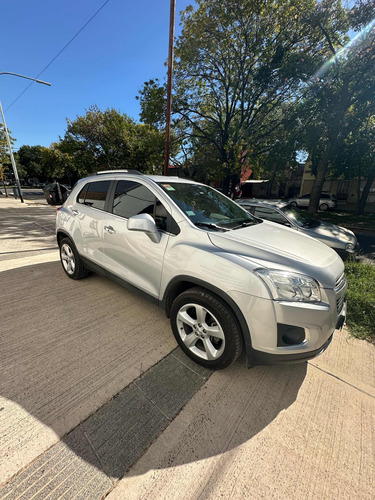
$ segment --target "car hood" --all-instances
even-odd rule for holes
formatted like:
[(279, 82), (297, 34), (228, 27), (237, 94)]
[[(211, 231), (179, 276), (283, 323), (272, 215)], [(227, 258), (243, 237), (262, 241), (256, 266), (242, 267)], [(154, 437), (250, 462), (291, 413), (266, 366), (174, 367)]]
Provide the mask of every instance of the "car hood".
[(305, 227), (301, 228), (304, 233), (316, 238), (332, 246), (336, 245), (345, 247), (345, 245), (350, 242), (355, 244), (357, 240), (353, 232), (345, 228), (329, 223), (325, 222), (321, 222), (319, 226), (311, 228)]
[(255, 263), (263, 267), (288, 270), (308, 275), (318, 280), (324, 287), (333, 288), (338, 277), (343, 273), (344, 265), (341, 259), (336, 252), (326, 245), (315, 239), (275, 223), (263, 221), (263, 223), (255, 225), (221, 233), (209, 233), (208, 235), (213, 245), (225, 251), (233, 253), (249, 258)]

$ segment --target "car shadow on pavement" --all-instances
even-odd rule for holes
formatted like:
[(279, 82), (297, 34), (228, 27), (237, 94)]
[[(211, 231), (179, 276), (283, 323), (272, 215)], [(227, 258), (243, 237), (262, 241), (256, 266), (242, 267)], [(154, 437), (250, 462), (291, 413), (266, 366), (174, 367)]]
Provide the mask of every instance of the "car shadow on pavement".
[[(150, 471), (183, 465), (216, 456), (220, 456), (220, 466), (215, 469), (217, 474), (222, 474), (228, 460), (226, 453), (248, 442), (267, 427), (295, 402), (307, 372), (307, 363), (289, 365), (261, 366), (247, 369), (244, 357), (227, 369), (213, 374), (208, 382), (187, 405), (182, 412), (127, 474), (125, 477), (140, 476)], [(215, 477), (210, 478), (215, 483)], [(264, 456), (268, 451), (264, 449)]]
[[(173, 351), (176, 346), (168, 320), (160, 309), (109, 281), (94, 275), (80, 281), (69, 280), (64, 274), (59, 262), (50, 262), (1, 272), (2, 333), (0, 339), (0, 363), (2, 370), (0, 385), (1, 404), (0, 423), (4, 432), (0, 442), (3, 465), (0, 477), (0, 485), (42, 454), (53, 457), (56, 449), (61, 462), (69, 461), (74, 475), (79, 469), (70, 452), (103, 473), (104, 481), (119, 479), (133, 464), (115, 456), (104, 464), (93, 440), (88, 435), (87, 426), (76, 427), (130, 384), (140, 390), (138, 395), (128, 393), (117, 409), (120, 416), (129, 411), (136, 418), (140, 439), (146, 444), (142, 449), (132, 437), (132, 446), (140, 457), (159, 434), (157, 445), (152, 447), (128, 474), (143, 474), (144, 469), (169, 467), (198, 460), (222, 453), (249, 441), (295, 401), (306, 374), (306, 364), (247, 369), (244, 357), (230, 368), (213, 374), (210, 379), (182, 359), (165, 364), (165, 384), (162, 378), (163, 391), (168, 395), (176, 388), (174, 381), (179, 377), (186, 386), (195, 377), (198, 381), (183, 411), (175, 418), (176, 412), (170, 415), (140, 385), (132, 383)], [(107, 422), (119, 422), (110, 414), (112, 407), (108, 406), (96, 414), (96, 426), (104, 430), (104, 439), (112, 439), (115, 432)], [(156, 431), (149, 432), (149, 439), (145, 434), (150, 422), (156, 422)], [(128, 440), (124, 436), (123, 451)], [(121, 429), (115, 429), (121, 437)]]

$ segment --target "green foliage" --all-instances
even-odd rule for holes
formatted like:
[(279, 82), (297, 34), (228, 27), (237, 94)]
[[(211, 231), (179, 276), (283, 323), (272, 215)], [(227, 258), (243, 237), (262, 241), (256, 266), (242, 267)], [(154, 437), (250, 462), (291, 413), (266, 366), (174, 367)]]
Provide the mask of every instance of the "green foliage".
[(152, 125), (160, 129), (164, 128), (166, 123), (166, 85), (159, 85), (158, 79), (152, 80), (145, 82), (143, 88), (139, 91), (139, 95), (135, 98), (140, 101), (141, 111), (140, 115), (141, 121), (145, 124)]
[[(227, 174), (240, 173), (243, 152), (247, 150), (247, 157), (252, 165), (275, 156), (276, 150), (274, 146), (277, 141), (290, 145), (288, 153), (283, 147), (283, 156), (292, 157), (295, 141), (289, 141), (291, 129), (295, 128), (297, 119), (293, 109), (306, 88), (305, 83), (317, 69), (329, 52), (329, 46), (323, 43), (325, 35), (333, 36), (339, 44), (347, 39), (340, 32), (346, 32), (349, 23), (339, 0), (319, 2), (315, 0), (230, 0), (223, 2), (216, 0), (198, 0), (196, 9), (190, 6), (182, 15), (183, 31), (176, 45), (174, 110), (176, 119), (176, 126), (185, 144), (190, 140), (191, 159), (194, 164), (201, 155), (195, 147), (203, 145), (213, 157), (211, 163), (220, 164)], [(321, 11), (317, 8), (321, 3), (328, 4)]]
[(34, 146), (22, 145), (18, 151), (18, 161), (17, 163), (18, 167), (23, 169), (24, 173), (23, 175), (28, 178), (37, 178), (41, 181), (47, 180), (45, 173), (43, 170), (43, 153), (46, 148), (38, 145)]
[(71, 163), (70, 169), (72, 177), (77, 178), (99, 170), (126, 168), (135, 169), (145, 172), (161, 169), (163, 163), (164, 143), (163, 134), (151, 125), (136, 124), (131, 118), (114, 109), (101, 110), (95, 106), (91, 106), (84, 116), (79, 116), (73, 121), (67, 120), (68, 126), (64, 137), (55, 145), (55, 149), (66, 156), (58, 158), (64, 163), (68, 157)]
[[(301, 147), (309, 151), (311, 156), (316, 175), (314, 186), (311, 194), (309, 212), (316, 213), (322, 187), (329, 169), (335, 165), (338, 171), (343, 149), (351, 143), (346, 140), (350, 135), (356, 133), (375, 111), (375, 103), (373, 99), (373, 92), (375, 81), (375, 25), (373, 21), (354, 41), (348, 42), (346, 34), (349, 28), (358, 29), (369, 16), (369, 8), (359, 1), (353, 9), (344, 9), (339, 0), (325, 0), (316, 4), (315, 13), (311, 19), (321, 37), (320, 46), (326, 49), (318, 67), (311, 78), (297, 107), (298, 120), (301, 125), (300, 130)], [(372, 17), (375, 17), (375, 2), (371, 2)]]
[(371, 341), (375, 342), (375, 266), (365, 264), (352, 261), (346, 263), (345, 270), (349, 285), (347, 295), (348, 306), (347, 317), (348, 325), (352, 334), (359, 338), (365, 338)]

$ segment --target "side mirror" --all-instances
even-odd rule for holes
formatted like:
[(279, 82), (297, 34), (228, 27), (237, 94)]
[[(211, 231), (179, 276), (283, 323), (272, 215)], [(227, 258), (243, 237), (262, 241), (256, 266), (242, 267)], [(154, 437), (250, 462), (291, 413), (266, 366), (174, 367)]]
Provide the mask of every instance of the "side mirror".
[(139, 214), (129, 218), (127, 223), (127, 227), (129, 231), (140, 231), (146, 233), (149, 238), (155, 243), (159, 243), (161, 236), (153, 218), (148, 214)]

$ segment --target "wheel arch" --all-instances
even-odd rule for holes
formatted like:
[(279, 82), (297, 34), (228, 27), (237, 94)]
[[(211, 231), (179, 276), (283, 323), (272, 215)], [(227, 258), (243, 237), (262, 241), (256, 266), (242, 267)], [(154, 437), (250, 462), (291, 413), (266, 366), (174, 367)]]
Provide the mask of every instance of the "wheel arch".
[(187, 276), (179, 276), (172, 279), (170, 283), (167, 286), (160, 306), (165, 310), (167, 317), (170, 317), (170, 312), (172, 304), (176, 297), (185, 291), (196, 286), (198, 286), (204, 289), (223, 301), (230, 309), (234, 315), (240, 329), (244, 342), (247, 356), (251, 349), (251, 338), (249, 329), (246, 321), (239, 307), (232, 298), (219, 288), (198, 278)]
[(71, 237), (66, 231), (59, 229), (56, 234), (56, 236), (57, 242), (59, 247), (60, 245), (60, 243), (63, 238), (68, 237), (72, 242), (74, 244)]

